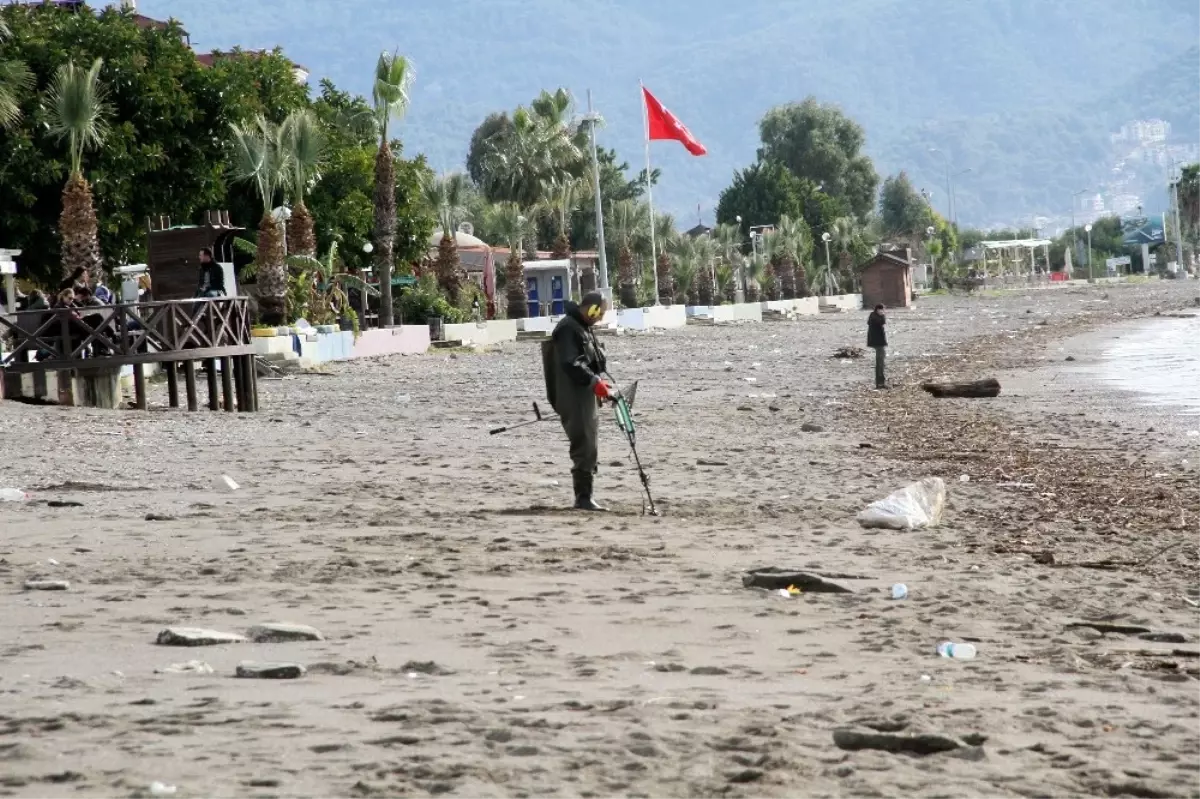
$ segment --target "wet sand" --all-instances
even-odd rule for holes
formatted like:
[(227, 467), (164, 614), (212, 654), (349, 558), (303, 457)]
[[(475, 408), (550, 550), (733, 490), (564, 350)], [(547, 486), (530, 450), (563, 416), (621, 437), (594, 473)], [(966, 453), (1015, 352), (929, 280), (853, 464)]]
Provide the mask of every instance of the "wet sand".
[[(175, 796), (611, 796), (1200, 796), (1198, 445), (1114, 410), (1082, 373), (1052, 380), (1065, 342), (1105, 322), (1190, 305), (1195, 285), (1167, 284), (933, 299), (890, 315), (892, 392), (871, 392), (871, 359), (841, 362), (828, 355), (865, 337), (865, 314), (605, 338), (614, 375), (640, 382), (635, 415), (661, 518), (642, 517), (638, 481), (614, 425), (604, 416), (599, 494), (614, 512), (601, 518), (554, 510), (570, 501), (565, 440), (554, 422), (492, 438), (488, 428), (525, 419), (529, 401), (542, 399), (536, 344), (327, 366), (324, 374), (261, 384), (263, 413), (109, 412), (0, 404), (1, 484), (33, 491), (30, 504), (0, 504), (0, 574), (9, 594), (0, 621), (0, 794), (18, 796), (150, 796), (152, 782), (177, 787)], [(853, 518), (865, 504), (929, 474), (946, 479), (950, 500), (939, 528), (906, 533), (862, 530)], [(155, 645), (161, 630), (177, 625), (240, 633), (261, 622), (294, 622), (319, 628), (325, 640), (180, 648)], [(741, 586), (745, 571), (779, 565), (829, 575), (854, 593), (783, 596)], [(922, 755), (839, 748), (833, 734), (840, 729), (946, 736), (954, 750)], [(930, 400), (915, 384), (936, 374), (1000, 377), (1006, 391), (996, 400)], [(299, 680), (235, 679), (240, 661), (286, 661), (308, 667)], [(979, 657), (957, 662), (936, 656), (940, 639), (974, 642)], [(23, 591), (29, 578), (69, 580), (67, 592)], [(198, 659), (213, 673), (158, 671)], [(908, 585), (908, 599), (889, 599), (894, 581)]]

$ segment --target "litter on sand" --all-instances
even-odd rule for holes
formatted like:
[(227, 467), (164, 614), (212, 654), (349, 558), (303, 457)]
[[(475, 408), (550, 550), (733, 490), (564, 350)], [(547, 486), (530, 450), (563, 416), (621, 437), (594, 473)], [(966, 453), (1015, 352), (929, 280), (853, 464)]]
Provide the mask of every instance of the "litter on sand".
[(945, 482), (941, 478), (933, 477), (923, 479), (870, 504), (858, 514), (857, 520), (864, 528), (878, 528), (900, 530), (913, 530), (936, 526), (940, 520), (946, 500)]

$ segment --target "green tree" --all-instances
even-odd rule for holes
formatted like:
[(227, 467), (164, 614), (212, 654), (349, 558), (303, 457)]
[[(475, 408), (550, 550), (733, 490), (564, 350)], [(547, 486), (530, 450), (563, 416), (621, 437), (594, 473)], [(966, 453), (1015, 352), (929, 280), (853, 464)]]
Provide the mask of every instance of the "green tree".
[[(658, 285), (658, 296), (655, 301), (661, 304), (672, 304), (676, 297), (672, 267), (669, 253), (681, 238), (672, 215), (664, 213), (657, 213), (654, 218), (655, 256), (655, 268)], [(644, 238), (647, 231), (643, 229), (638, 232), (639, 238)], [(649, 210), (646, 206), (647, 215)]]
[(505, 268), (505, 279), (507, 318), (512, 319), (526, 318), (528, 314), (528, 300), (522, 260), (523, 241), (530, 232), (530, 221), (517, 204), (512, 202), (502, 202), (494, 205), (489, 212), (489, 224), (507, 245), (509, 252)]
[(392, 277), (394, 262), (394, 248), (397, 224), (396, 188), (396, 165), (389, 134), (391, 122), (402, 117), (408, 107), (410, 99), (409, 91), (413, 77), (411, 66), (403, 55), (384, 53), (380, 55), (376, 65), (373, 92), (375, 126), (379, 144), (376, 156), (374, 198), (374, 228), (376, 268), (380, 283), (381, 304), (379, 318), (381, 326), (390, 327), (393, 320)]
[(720, 193), (716, 214), (717, 223), (737, 223), (739, 216), (743, 236), (748, 238), (750, 227), (774, 224), (784, 215), (796, 218), (804, 215), (806, 186), (789, 171), (778, 163), (760, 161), (743, 170), (736, 172), (731, 185)]
[(487, 116), (473, 132), (468, 148), (466, 163), (467, 173), (475, 185), (482, 189), (489, 183), (484, 161), (488, 151), (490, 141), (495, 137), (500, 137), (507, 135), (512, 126), (512, 122), (507, 112), (493, 112)]
[[(0, 60), (0, 128), (10, 128), (21, 119), (21, 102), (26, 94), (32, 90), (35, 84), (33, 74), (24, 63), (18, 60)], [(11, 32), (6, 22), (0, 17), (0, 44), (10, 37)]]
[(78, 69), (71, 61), (59, 68), (47, 96), (48, 114), (47, 120), (52, 134), (68, 143), (70, 171), (62, 196), (62, 208), (59, 227), (63, 245), (62, 272), (66, 277), (77, 269), (82, 269), (95, 280), (102, 278), (97, 221), (90, 184), (83, 174), (83, 155), (86, 150), (99, 148), (106, 136), (111, 109), (105, 102), (105, 89), (99, 79), (104, 60), (96, 58), (89, 70)]
[(325, 129), (311, 109), (301, 109), (288, 114), (280, 127), (281, 141), (286, 151), (284, 159), (290, 168), (287, 189), (292, 201), (291, 215), (287, 222), (287, 243), (289, 252), (299, 255), (315, 257), (317, 249), (314, 220), (304, 201), (312, 184), (319, 180), (327, 154), (327, 141)]
[(913, 186), (907, 174), (903, 170), (898, 174), (887, 178), (882, 185), (879, 202), (880, 219), (884, 233), (888, 236), (905, 242), (916, 249), (919, 242), (925, 238), (926, 228), (930, 226), (932, 219), (932, 213), (926, 199)]
[(262, 215), (259, 221), (255, 260), (260, 316), (265, 325), (278, 325), (286, 322), (288, 289), (286, 251), (282, 240), (283, 232), (272, 211), (275, 200), (286, 187), (289, 175), (288, 150), (280, 127), (260, 115), (254, 122), (243, 125), (234, 123), (231, 127), (232, 153), (231, 173), (234, 180), (251, 185), (261, 204)]
[(812, 96), (801, 103), (792, 103), (773, 108), (762, 119), (759, 126), (762, 145), (758, 152), (759, 160), (776, 162), (786, 167), (796, 176), (823, 188), (824, 192), (835, 198), (843, 200), (852, 212), (861, 218), (868, 216), (874, 206), (878, 177), (871, 161), (862, 151), (866, 139), (862, 127), (848, 117), (835, 105), (818, 103)]
[(460, 269), (455, 237), (459, 224), (465, 219), (468, 208), (469, 183), (467, 175), (459, 172), (434, 178), (425, 182), (424, 193), (426, 204), (438, 220), (442, 234), (434, 267), (439, 287), (446, 295), (451, 303), (457, 305), (461, 287)]
[[(102, 79), (111, 113), (103, 147), (89, 152), (86, 158), (98, 228), (99, 250), (107, 264), (145, 261), (147, 217), (192, 221), (201, 210), (223, 207), (230, 113), (211, 72), (200, 65), (174, 22), (163, 29), (140, 28), (129, 14), (110, 8), (97, 13), (70, 10), (53, 5), (6, 5), (0, 6), (0, 18), (13, 34), (4, 44), (4, 60), (24, 63), (40, 87), (50, 86), (58, 69), (70, 61), (86, 65), (103, 58)], [(57, 284), (63, 256), (59, 227), (63, 184), (71, 169), (65, 150), (49, 128), (50, 108), (35, 94), (19, 96), (21, 119), (0, 133), (0, 242), (23, 250), (22, 272), (38, 284)]]
[(626, 308), (638, 307), (637, 278), (634, 267), (634, 248), (638, 239), (648, 231), (648, 210), (645, 205), (634, 200), (621, 200), (612, 204), (611, 220), (606, 220), (612, 230), (617, 251), (618, 275), (618, 295), (621, 305)]

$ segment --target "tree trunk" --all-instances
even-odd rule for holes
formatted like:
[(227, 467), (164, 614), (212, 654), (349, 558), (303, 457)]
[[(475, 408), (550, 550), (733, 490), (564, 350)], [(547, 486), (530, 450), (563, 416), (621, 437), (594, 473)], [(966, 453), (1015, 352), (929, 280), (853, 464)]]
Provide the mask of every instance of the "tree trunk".
[(439, 287), (451, 304), (457, 306), (461, 291), (461, 278), (459, 272), (459, 258), (453, 233), (448, 236), (443, 233), (434, 267), (435, 273)]
[(551, 258), (556, 260), (569, 259), (571, 252), (569, 239), (565, 230), (560, 229), (557, 234), (552, 244), (551, 253)]
[(522, 257), (519, 249), (513, 249), (506, 262), (505, 270), (506, 284), (507, 318), (512, 319), (526, 318), (528, 314), (528, 302)]
[(377, 154), (375, 168), (374, 207), (374, 250), (376, 274), (379, 280), (380, 300), (379, 323), (382, 328), (393, 325), (392, 275), (394, 258), (393, 249), (396, 226), (395, 171), (393, 154), (387, 141), (383, 141)]
[(763, 268), (762, 293), (766, 300), (771, 301), (779, 300), (779, 282), (775, 273), (775, 268), (771, 263), (767, 263)]
[(316, 257), (317, 249), (314, 219), (301, 198), (292, 210), (291, 216), (286, 222), (287, 236), (287, 249), (289, 253), (304, 256)]
[(674, 280), (671, 270), (670, 257), (664, 252), (657, 253), (656, 267), (658, 286), (658, 303), (665, 305), (673, 305), (675, 295)]
[(711, 265), (701, 266), (696, 278), (697, 284), (696, 297), (698, 305), (705, 306), (710, 306), (716, 304), (716, 289)]
[(626, 247), (622, 246), (618, 253), (619, 297), (622, 308), (633, 308), (638, 307), (633, 258), (632, 252)]
[(948, 383), (939, 383), (927, 382), (922, 384), (922, 389), (937, 398), (951, 397), (970, 398), (989, 398), (998, 396), (1001, 391), (1001, 385), (994, 377), (980, 380), (968, 382)]
[(281, 325), (287, 323), (287, 283), (286, 256), (282, 239), (282, 230), (268, 209), (264, 214), (258, 225), (257, 258), (258, 273), (257, 280), (261, 321), (268, 325)]
[(63, 277), (69, 277), (76, 268), (83, 268), (94, 283), (103, 279), (99, 252), (98, 227), (90, 185), (81, 174), (72, 174), (65, 185), (62, 195), (62, 208), (60, 218), (60, 234), (62, 238), (62, 250), (61, 257)]

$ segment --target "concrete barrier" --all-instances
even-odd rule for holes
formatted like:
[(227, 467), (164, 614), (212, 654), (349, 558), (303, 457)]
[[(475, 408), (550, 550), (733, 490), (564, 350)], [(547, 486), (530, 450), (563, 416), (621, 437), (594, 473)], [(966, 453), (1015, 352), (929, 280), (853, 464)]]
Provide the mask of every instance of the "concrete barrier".
[(428, 325), (406, 325), (399, 327), (364, 331), (354, 343), (350, 357), (355, 358), (402, 354), (418, 354), (426, 352), (430, 346), (430, 331)]
[(762, 308), (760, 304), (754, 303), (742, 303), (740, 304), (733, 304), (714, 306), (711, 315), (714, 322), (719, 323), (739, 323), (762, 322)]
[(862, 294), (846, 294), (844, 295), (837, 295), (823, 296), (818, 298), (820, 306), (835, 307), (845, 311), (862, 310)]
[(682, 305), (652, 306), (645, 308), (623, 309), (617, 312), (617, 322), (620, 327), (643, 331), (651, 329), (675, 329), (685, 327), (687, 319), (686, 307)]
[(466, 344), (483, 346), (508, 341), (516, 341), (518, 329), (518, 320), (492, 320), (487, 322), (473, 323), (451, 324), (445, 325), (445, 339), (450, 340), (459, 340)]

